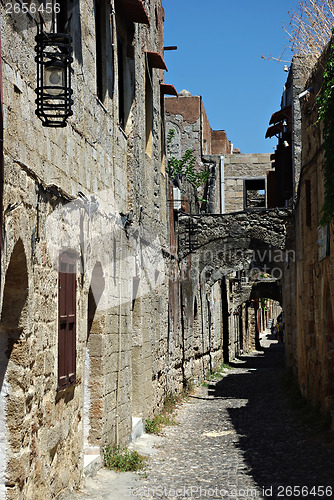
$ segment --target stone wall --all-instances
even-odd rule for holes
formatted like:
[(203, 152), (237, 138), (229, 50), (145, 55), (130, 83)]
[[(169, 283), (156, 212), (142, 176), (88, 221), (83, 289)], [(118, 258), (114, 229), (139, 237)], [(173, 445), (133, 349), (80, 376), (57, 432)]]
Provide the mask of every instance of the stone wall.
[[(217, 250), (222, 252), (215, 255), (215, 259), (220, 260), (222, 266), (232, 266), (243, 259), (247, 260), (249, 251), (255, 263), (259, 260), (264, 262), (264, 257), (259, 252), (257, 247), (252, 243), (254, 239), (259, 246), (261, 242), (274, 250), (266, 255), (270, 261), (275, 262), (274, 249), (284, 250), (290, 242), (287, 237), (290, 229), (292, 213), (289, 209), (269, 209), (257, 211), (232, 213), (234, 214), (196, 214), (192, 215), (182, 214), (179, 220), (179, 250), (181, 257), (189, 254), (191, 250), (199, 249), (204, 253), (206, 246), (210, 245), (209, 251), (213, 251), (217, 244)], [(189, 237), (189, 228), (196, 233), (196, 240), (192, 241)]]
[[(269, 206), (268, 190), (271, 184), (267, 180), (269, 174), (274, 172), (270, 158), (270, 154), (239, 154), (241, 153), (228, 154), (224, 148), (224, 138), (226, 135), (224, 131), (213, 131), (213, 135), (217, 133), (220, 138), (220, 145), (221, 153), (210, 154), (203, 156), (203, 160), (211, 173), (206, 194), (208, 200), (206, 213), (229, 213), (242, 211), (246, 208), (246, 196), (245, 181), (252, 180), (262, 179), (264, 184), (265, 196), (265, 207)], [(259, 197), (264, 197), (261, 193)], [(255, 196), (259, 194), (254, 192)]]
[[(165, 256), (169, 254), (166, 178), (164, 174), (160, 92), (161, 70), (151, 68), (152, 100), (152, 144), (149, 152), (145, 140), (145, 109), (147, 105), (145, 56), (142, 50), (160, 52), (163, 44), (163, 11), (160, 0), (146, 5), (149, 18), (156, 20), (149, 26), (128, 22), (113, 2), (105, 6), (105, 92), (102, 101), (96, 97), (95, 31), (94, 10), (84, 1), (73, 19), (74, 44), (73, 85), (74, 113), (65, 129), (44, 128), (35, 114), (35, 22), (27, 15), (7, 16), (2, 6), (3, 114), (4, 134), (4, 214), (1, 297), (1, 332), (2, 358), (0, 413), (0, 472), (3, 495), (5, 488), (9, 499), (53, 499), (65, 488), (78, 486), (83, 474), (85, 453), (101, 454), (107, 444), (126, 444), (130, 437), (132, 416), (148, 417), (161, 405), (166, 391), (167, 339), (168, 261)], [(57, 388), (58, 358), (58, 252), (65, 247), (78, 255), (76, 281), (76, 384), (62, 391)], [(123, 37), (124, 50), (125, 122), (122, 129), (118, 124), (120, 96), (117, 51), (117, 33)], [(181, 368), (172, 374), (182, 381)]]
[(171, 145), (171, 152), (175, 157), (180, 159), (187, 149), (192, 149), (197, 159), (197, 167), (202, 166), (201, 159), (203, 142), (201, 108), (201, 96), (180, 95), (177, 97), (171, 97), (165, 98), (166, 126), (166, 131), (175, 130), (175, 135)]
[(294, 196), (296, 196), (298, 188), (301, 168), (301, 154), (302, 148), (301, 125), (301, 111), (299, 95), (304, 91), (306, 81), (308, 78), (310, 70), (309, 60), (313, 59), (306, 55), (299, 55), (293, 57), (292, 63), (281, 102), (282, 107), (291, 106), (292, 110), (292, 122), (291, 126), (292, 134), (292, 155), (293, 159), (292, 163), (293, 167), (293, 188)]
[(333, 342), (334, 335), (333, 310), (333, 255), (330, 247), (321, 256), (319, 245), (321, 238), (332, 240), (332, 228), (319, 228), (322, 207), (324, 199), (324, 181), (322, 169), (324, 154), (322, 143), (322, 124), (313, 125), (317, 119), (317, 108), (316, 97), (321, 88), (323, 70), (328, 56), (325, 50), (306, 85), (306, 89), (312, 87), (312, 91), (303, 100), (301, 109), (302, 165), (296, 210), (296, 264), (290, 268), (290, 276), (295, 292), (295, 321), (289, 323), (288, 353), (289, 366), (293, 367), (297, 373), (300, 388), (304, 396), (325, 412), (334, 410), (334, 388), (333, 384), (334, 366), (333, 361), (334, 357)]
[[(219, 327), (213, 331), (221, 330), (222, 338), (222, 361), (227, 362), (233, 359), (242, 352), (248, 352), (259, 347), (259, 334), (266, 326), (269, 316), (264, 317), (258, 298), (270, 298), (281, 301), (280, 286), (286, 260), (291, 254), (291, 242), (287, 237), (291, 229), (291, 210), (263, 210), (262, 211), (242, 212), (224, 215), (200, 214), (191, 216), (184, 214), (179, 217), (179, 255), (182, 263), (187, 269), (191, 269), (192, 281), (184, 295), (195, 297), (198, 289), (202, 305), (204, 299), (213, 296), (217, 312), (215, 317)], [(210, 313), (204, 310), (202, 329), (207, 330), (205, 338), (210, 338)], [(275, 268), (276, 278), (258, 279), (253, 271), (271, 272)], [(193, 324), (193, 335), (200, 337), (201, 330), (197, 333)], [(191, 234), (195, 235), (194, 239), (190, 239)], [(221, 353), (217, 350), (218, 359)]]
[[(205, 113), (200, 96), (192, 96), (186, 91), (181, 91), (178, 97), (166, 99), (167, 127), (176, 130), (171, 146), (171, 154), (180, 159), (187, 149), (193, 149), (199, 167), (204, 165), (211, 174), (202, 196), (208, 201), (201, 204), (200, 213), (189, 217), (184, 212), (196, 213), (187, 203), (178, 218), (178, 251), (182, 280), (180, 284), (180, 301), (170, 305), (175, 317), (180, 318), (185, 377), (199, 378), (204, 376), (207, 368), (211, 369), (222, 361), (228, 362), (243, 351), (248, 352), (257, 347), (256, 341), (259, 331), (257, 324), (258, 309), (255, 309), (250, 299), (252, 283), (242, 284), (240, 277), (236, 279), (237, 273), (245, 277), (249, 269), (249, 261), (253, 256), (258, 244), (264, 244), (261, 255), (267, 256), (270, 248), (284, 249), (286, 231), (284, 219), (287, 213), (263, 210), (254, 213), (244, 214), (244, 201), (245, 197), (244, 180), (263, 178), (265, 191), (268, 171), (272, 171), (269, 153), (251, 155), (231, 154), (231, 145), (224, 130), (212, 131)], [(261, 268), (269, 260), (265, 257), (251, 263)], [(233, 213), (231, 217), (218, 215), (222, 212)], [(177, 288), (173, 293), (174, 300), (177, 295)], [(193, 200), (193, 196), (188, 194), (189, 200)]]
[[(168, 370), (168, 389), (178, 391), (189, 384), (201, 382), (207, 374), (222, 362), (222, 314), (219, 283), (207, 287), (199, 272), (200, 266), (199, 255), (195, 253), (184, 258), (180, 255), (178, 246), (179, 226), (179, 220), (183, 212), (199, 213), (199, 206), (195, 188), (184, 178), (180, 178), (177, 183), (181, 187), (178, 195), (182, 200), (180, 211), (174, 210), (174, 204), (170, 202), (171, 252), (170, 270), (169, 327), (167, 351), (170, 362)], [(182, 368), (183, 381), (174, 376)], [(190, 234), (190, 238), (196, 240), (196, 232)], [(171, 184), (170, 199), (173, 199), (173, 190)]]

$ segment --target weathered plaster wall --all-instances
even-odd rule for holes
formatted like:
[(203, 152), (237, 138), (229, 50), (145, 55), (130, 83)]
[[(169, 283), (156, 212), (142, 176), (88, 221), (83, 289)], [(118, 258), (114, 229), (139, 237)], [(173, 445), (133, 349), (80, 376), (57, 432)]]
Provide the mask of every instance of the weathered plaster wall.
[(197, 159), (197, 165), (202, 167), (202, 156), (217, 154), (231, 153), (231, 145), (224, 130), (215, 131), (211, 128), (201, 96), (192, 96), (187, 91), (183, 91), (176, 97), (169, 97), (165, 99), (166, 121), (166, 130), (175, 129), (175, 137), (172, 143), (171, 151), (177, 157), (181, 157), (180, 152), (184, 153), (188, 149), (193, 149), (195, 155)]
[(227, 138), (226, 131), (224, 130), (212, 130), (211, 139), (211, 152), (210, 154), (214, 155), (218, 155), (226, 153), (227, 154), (231, 154), (231, 143)]
[(201, 107), (202, 105), (200, 96), (180, 95), (177, 97), (171, 97), (165, 98), (166, 126), (166, 131), (168, 135), (169, 130), (175, 130), (175, 135), (171, 143), (171, 152), (175, 157), (180, 159), (187, 149), (192, 149), (196, 158), (196, 167), (202, 167), (202, 124)]

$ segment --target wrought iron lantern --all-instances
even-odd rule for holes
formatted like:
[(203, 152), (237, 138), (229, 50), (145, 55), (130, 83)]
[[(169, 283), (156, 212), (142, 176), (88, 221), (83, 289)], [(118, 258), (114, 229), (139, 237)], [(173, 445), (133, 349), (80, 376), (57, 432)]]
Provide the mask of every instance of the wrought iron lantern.
[(46, 33), (43, 29), (42, 20), (38, 27), (38, 32), (35, 38), (37, 44), (35, 48), (37, 54), (35, 59), (37, 63), (37, 87), (35, 91), (37, 95), (36, 101), (37, 107), (35, 113), (42, 121), (43, 126), (48, 127), (65, 127), (67, 118), (73, 114), (71, 107), (73, 103), (72, 97), (71, 80), (72, 46), (72, 38), (69, 34), (55, 33)]

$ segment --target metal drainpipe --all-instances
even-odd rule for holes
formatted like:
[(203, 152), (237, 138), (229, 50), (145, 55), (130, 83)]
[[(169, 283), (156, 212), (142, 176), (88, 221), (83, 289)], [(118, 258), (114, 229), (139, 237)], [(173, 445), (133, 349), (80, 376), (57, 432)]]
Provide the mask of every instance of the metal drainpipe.
[[(121, 311), (122, 294), (121, 287), (122, 265), (122, 234), (123, 228), (121, 228), (120, 245), (120, 249), (119, 253), (120, 257), (119, 274), (119, 282), (118, 280), (119, 288), (119, 335), (118, 358), (117, 384), (116, 389), (116, 446), (119, 446), (119, 399), (120, 387), (121, 365), (121, 348), (122, 350), (121, 341), (122, 328)], [(113, 68), (113, 96), (115, 89), (115, 81), (116, 63), (115, 50), (117, 53), (117, 38), (116, 19), (115, 2), (111, 1), (112, 27), (112, 42), (113, 62), (112, 60)], [(113, 143), (116, 144), (116, 128), (114, 125), (113, 130)], [(113, 110), (115, 115), (117, 111), (116, 99), (113, 99)], [(112, 167), (114, 171), (115, 166), (115, 155), (114, 153)], [(115, 254), (114, 258), (116, 258)]]
[(202, 160), (203, 152), (203, 132), (202, 115), (202, 97), (200, 97), (200, 157)]
[(221, 190), (221, 214), (224, 214), (225, 212), (225, 188), (224, 169), (224, 158), (223, 154), (220, 158), (220, 170)]
[(116, 402), (116, 446), (119, 447), (119, 399), (120, 387), (121, 365), (121, 351), (122, 347), (121, 343), (122, 325), (121, 314), (121, 310), (122, 304), (121, 306), (122, 297), (121, 288), (122, 266), (122, 234), (123, 229), (121, 229), (120, 244), (120, 254), (119, 277), (119, 334), (118, 357), (118, 372), (117, 379)]
[[(0, 33), (0, 116), (0, 176), (0, 271), (1, 269), (2, 246), (3, 238), (3, 194), (4, 172), (3, 144), (3, 91), (2, 68), (2, 60), (1, 37), (1, 30)], [(1, 271), (0, 273), (0, 286), (1, 284)]]

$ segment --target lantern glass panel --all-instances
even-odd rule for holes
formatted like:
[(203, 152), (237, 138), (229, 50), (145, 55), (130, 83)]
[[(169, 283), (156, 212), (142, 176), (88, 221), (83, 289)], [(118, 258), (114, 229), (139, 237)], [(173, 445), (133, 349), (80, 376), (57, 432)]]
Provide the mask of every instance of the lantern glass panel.
[(61, 95), (64, 91), (63, 87), (65, 86), (65, 69), (63, 65), (59, 62), (51, 63), (45, 65), (44, 74), (44, 85), (46, 93), (54, 96)]

